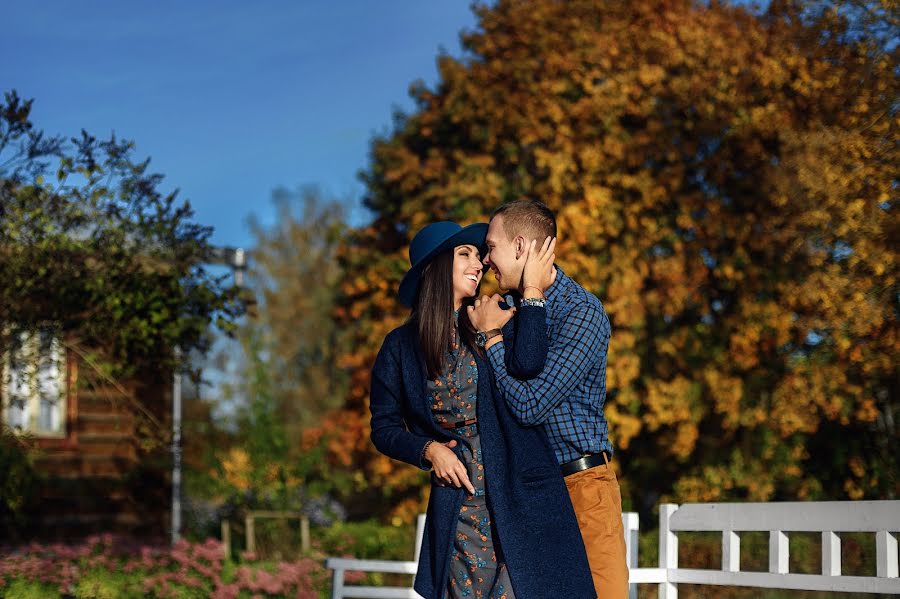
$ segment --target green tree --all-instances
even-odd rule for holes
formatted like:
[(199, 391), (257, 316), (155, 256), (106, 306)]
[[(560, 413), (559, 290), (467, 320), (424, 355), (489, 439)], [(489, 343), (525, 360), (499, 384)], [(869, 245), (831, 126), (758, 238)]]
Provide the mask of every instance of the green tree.
[(294, 193), (279, 188), (272, 198), (276, 209), (276, 224), (268, 228), (252, 217), (250, 225), (256, 239), (250, 276), (257, 295), (257, 306), (244, 331), (261, 335), (262, 349), (281, 419), (288, 428), (289, 437), (297, 439), (303, 427), (318, 420), (323, 414), (339, 405), (345, 393), (345, 373), (338, 367), (336, 358), (341, 348), (337, 327), (332, 312), (343, 272), (337, 260), (337, 248), (347, 228), (341, 203), (322, 201), (317, 190), (307, 189)]
[[(159, 190), (163, 177), (149, 171), (149, 160), (134, 161), (134, 143), (114, 138), (99, 140), (85, 132), (71, 139), (43, 134), (31, 120), (32, 100), (24, 101), (12, 90), (0, 101), (0, 281), (0, 356), (15, 355), (23, 334), (50, 329), (76, 362), (79, 388), (89, 386), (129, 388), (151, 384), (183, 365), (175, 350), (179, 347), (185, 355), (207, 351), (213, 322), (227, 332), (243, 309), (237, 290), (205, 269), (204, 262), (211, 256), (210, 228), (194, 223), (191, 205)], [(169, 434), (160, 421), (166, 417), (161, 402), (135, 402), (135, 434), (141, 450), (140, 460), (126, 475), (144, 485), (142, 498), (151, 503), (168, 456), (162, 451)], [(27, 447), (20, 438), (10, 438), (1, 430), (0, 487), (13, 491), (0, 506), (0, 519), (17, 526), (32, 478)], [(40, 479), (42, 492), (52, 488), (57, 482), (53, 476)]]
[(0, 334), (0, 348), (8, 347), (10, 334), (51, 325), (58, 329), (62, 339), (102, 376), (118, 380), (145, 369), (171, 369), (179, 366), (173, 349), (204, 351), (209, 343), (208, 327), (213, 321), (227, 331), (242, 309), (237, 290), (226, 284), (227, 277), (213, 277), (203, 265), (210, 256), (210, 228), (193, 222), (191, 205), (159, 190), (163, 177), (149, 171), (149, 159), (138, 162), (133, 159), (134, 143), (113, 137), (102, 142), (83, 131), (79, 137), (46, 136), (30, 120), (32, 100), (24, 101), (12, 90), (0, 105), (0, 279)]
[(308, 495), (326, 492), (335, 486), (347, 486), (339, 477), (331, 477), (319, 457), (327, 438), (307, 436), (306, 431), (342, 402), (346, 391), (346, 373), (337, 363), (343, 343), (332, 312), (343, 274), (337, 259), (337, 248), (347, 228), (340, 203), (321, 200), (319, 192), (308, 188), (295, 193), (279, 188), (272, 197), (277, 213), (274, 226), (266, 227), (253, 217), (249, 223), (256, 239), (247, 280), (257, 300), (246, 318), (238, 326), (236, 337), (241, 349), (234, 368), (237, 376), (223, 387), (224, 395), (237, 403), (238, 444), (229, 452), (219, 452), (222, 471), (236, 473), (227, 480), (230, 486), (274, 499), (285, 506), (298, 500), (297, 491), (302, 485)]

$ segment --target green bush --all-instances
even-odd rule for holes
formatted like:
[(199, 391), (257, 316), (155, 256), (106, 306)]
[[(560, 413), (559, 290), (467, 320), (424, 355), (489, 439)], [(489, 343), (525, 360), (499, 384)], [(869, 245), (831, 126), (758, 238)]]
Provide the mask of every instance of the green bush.
[(273, 598), (318, 599), (328, 587), (328, 576), (320, 559), (305, 557), (290, 561), (264, 562), (246, 559), (236, 564), (224, 558), (223, 548), (218, 541), (208, 540), (201, 544), (182, 541), (172, 547), (142, 544), (133, 539), (101, 535), (76, 545), (31, 543), (16, 550), (0, 549), (0, 598), (44, 599), (63, 596), (81, 599), (136, 599), (144, 597), (162, 599), (203, 599), (214, 596), (220, 599), (241, 599), (259, 595)]
[(101, 569), (96, 569), (88, 572), (79, 579), (74, 590), (74, 596), (78, 599), (141, 599), (145, 596), (141, 589), (142, 576), (133, 573), (127, 574)]
[(24, 520), (24, 511), (33, 495), (36, 474), (33, 469), (29, 453), (28, 440), (14, 435), (4, 426), (0, 431), (0, 533), (6, 528), (6, 533), (11, 536), (17, 529), (22, 527)]
[(61, 597), (59, 591), (53, 586), (37, 582), (30, 581), (20, 578), (16, 578), (4, 589), (0, 583), (0, 595), (6, 599), (52, 599)]
[[(415, 527), (410, 525), (396, 527), (381, 524), (376, 519), (358, 522), (339, 522), (326, 529), (319, 529), (313, 540), (315, 549), (326, 556), (350, 556), (360, 559), (378, 559), (407, 561), (413, 559), (415, 536)], [(354, 580), (354, 584), (362, 584), (376, 586), (410, 586), (411, 576), (398, 574), (368, 573), (358, 579)]]
[(14, 514), (20, 513), (27, 500), (24, 492), (32, 487), (34, 477), (34, 473), (28, 453), (27, 439), (18, 437), (4, 427), (0, 433), (0, 507), (9, 513)]
[(334, 556), (349, 555), (361, 559), (406, 560), (412, 560), (415, 540), (415, 527), (410, 525), (396, 527), (384, 525), (375, 520), (368, 520), (359, 522), (338, 522), (328, 528), (322, 529), (316, 534), (320, 550), (326, 555)]

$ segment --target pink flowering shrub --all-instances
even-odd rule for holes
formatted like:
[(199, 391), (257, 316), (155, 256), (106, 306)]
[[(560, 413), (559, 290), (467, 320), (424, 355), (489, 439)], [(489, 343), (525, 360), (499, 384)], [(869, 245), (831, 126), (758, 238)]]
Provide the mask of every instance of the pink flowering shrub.
[(161, 545), (142, 545), (128, 539), (103, 535), (90, 538), (78, 545), (32, 543), (21, 547), (0, 549), (0, 597), (111, 597), (202, 598), (240, 599), (253, 597), (272, 598), (317, 599), (326, 591), (328, 579), (322, 560), (305, 557), (291, 562), (253, 562), (246, 560), (241, 565), (225, 560), (221, 543), (211, 539), (203, 543), (180, 542), (173, 547)]

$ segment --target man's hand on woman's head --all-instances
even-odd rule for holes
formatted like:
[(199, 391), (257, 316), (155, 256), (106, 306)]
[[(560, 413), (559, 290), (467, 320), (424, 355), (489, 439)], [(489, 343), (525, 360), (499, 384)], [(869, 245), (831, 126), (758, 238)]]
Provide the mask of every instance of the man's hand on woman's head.
[(556, 238), (547, 236), (541, 247), (537, 248), (537, 240), (532, 240), (528, 247), (523, 273), (523, 297), (541, 297), (546, 290), (550, 287), (555, 279), (555, 271), (554, 264), (555, 256)]
[(488, 331), (494, 329), (501, 328), (514, 316), (516, 309), (514, 308), (504, 309), (500, 307), (500, 302), (504, 300), (498, 293), (490, 297), (486, 296), (475, 300), (474, 305), (468, 306), (467, 309), (470, 321), (476, 331)]

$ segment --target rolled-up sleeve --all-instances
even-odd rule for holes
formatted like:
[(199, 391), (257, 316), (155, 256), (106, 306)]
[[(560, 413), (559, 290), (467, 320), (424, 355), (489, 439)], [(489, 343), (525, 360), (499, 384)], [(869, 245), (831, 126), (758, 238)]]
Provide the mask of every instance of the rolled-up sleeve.
[(532, 379), (541, 373), (544, 368), (548, 351), (546, 308), (542, 306), (522, 306), (517, 311), (516, 317), (510, 322), (515, 328), (514, 340), (510, 348), (504, 338), (505, 362), (508, 374), (520, 380)]

